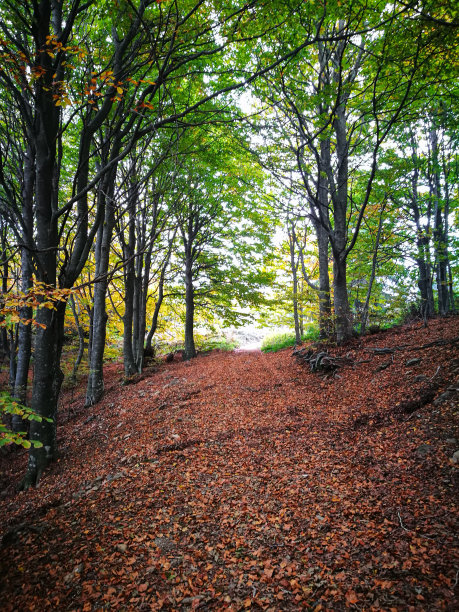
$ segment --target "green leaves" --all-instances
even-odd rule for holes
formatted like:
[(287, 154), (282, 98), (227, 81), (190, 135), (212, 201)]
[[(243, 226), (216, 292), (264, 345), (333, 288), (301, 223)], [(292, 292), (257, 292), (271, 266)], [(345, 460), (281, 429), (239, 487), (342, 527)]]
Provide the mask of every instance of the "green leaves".
[[(40, 422), (44, 421), (52, 422), (52, 419), (40, 416), (30, 408), (23, 405), (18, 402), (7, 392), (2, 392), (0, 395), (0, 416), (12, 415), (18, 415), (24, 420)], [(0, 421), (0, 447), (10, 444), (14, 444), (22, 446), (27, 449), (32, 447), (39, 448), (43, 446), (42, 442), (27, 439), (27, 432), (23, 431), (19, 432), (12, 432), (4, 423)]]

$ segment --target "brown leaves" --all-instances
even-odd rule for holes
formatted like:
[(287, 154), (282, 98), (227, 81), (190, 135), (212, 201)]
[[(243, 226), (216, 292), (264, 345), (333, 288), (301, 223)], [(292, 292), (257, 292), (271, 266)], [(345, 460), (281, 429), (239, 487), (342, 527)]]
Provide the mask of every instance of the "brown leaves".
[[(347, 366), (340, 371), (341, 379), (323, 381), (292, 360), (289, 351), (272, 355), (258, 353), (214, 354), (187, 363), (173, 362), (128, 387), (119, 387), (120, 367), (112, 364), (107, 370), (108, 394), (101, 405), (80, 413), (60, 426), (64, 455), (38, 489), (0, 501), (2, 515), (20, 527), (7, 540), (2, 563), (6, 609), (73, 609), (77, 600), (82, 609), (221, 610), (439, 609), (454, 606), (457, 519), (454, 490), (456, 467), (448, 461), (453, 451), (445, 441), (459, 436), (451, 404), (425, 405), (405, 422), (389, 412), (397, 402), (409, 401), (423, 387), (413, 377), (431, 377), (440, 364), (446, 382), (452, 377), (458, 353), (452, 344), (446, 360), (435, 345), (423, 351), (423, 359), (412, 372), (402, 351), (396, 351), (392, 368), (372, 374), (382, 355), (360, 364), (365, 346), (379, 343), (376, 334), (353, 348), (354, 369)], [(383, 346), (410, 344), (420, 346), (455, 334), (458, 319), (447, 319), (442, 330), (434, 320), (427, 329), (411, 330), (409, 341), (386, 332)], [(17, 456), (2, 464), (2, 478), (13, 480), (25, 458)]]

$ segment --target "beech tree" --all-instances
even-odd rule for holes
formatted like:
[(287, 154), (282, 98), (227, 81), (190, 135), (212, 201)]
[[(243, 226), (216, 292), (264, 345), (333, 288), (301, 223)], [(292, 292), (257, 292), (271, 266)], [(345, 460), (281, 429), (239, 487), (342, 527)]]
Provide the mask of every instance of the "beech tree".
[[(426, 84), (423, 78), (432, 79), (432, 73), (426, 75), (427, 64), (439, 52), (438, 33), (435, 29), (426, 33), (423, 29), (423, 18), (414, 7), (411, 19), (399, 19), (399, 6), (374, 3), (366, 12), (358, 3), (338, 8), (313, 18), (307, 10), (304, 19), (298, 26), (297, 33), (307, 34), (312, 28), (317, 31), (317, 44), (304, 50), (300, 57), (266, 76), (264, 85), (255, 91), (273, 109), (272, 116), (282, 123), (277, 132), (287, 136), (286, 142), (295, 159), (309, 209), (309, 216), (316, 229), (321, 276), (325, 282), (318, 290), (325, 295), (328, 276), (328, 243), (333, 257), (333, 297), (337, 342), (344, 342), (352, 336), (353, 319), (350, 307), (347, 276), (347, 260), (356, 243), (370, 201), (381, 150), (397, 123), (405, 117), (414, 102), (421, 97)], [(366, 184), (358, 201), (353, 195), (356, 172), (362, 182), (361, 166), (366, 165)], [(282, 180), (281, 172), (276, 168), (276, 175)], [(348, 224), (351, 218), (354, 222), (353, 228)], [(411, 42), (410, 46), (405, 45), (408, 38)]]

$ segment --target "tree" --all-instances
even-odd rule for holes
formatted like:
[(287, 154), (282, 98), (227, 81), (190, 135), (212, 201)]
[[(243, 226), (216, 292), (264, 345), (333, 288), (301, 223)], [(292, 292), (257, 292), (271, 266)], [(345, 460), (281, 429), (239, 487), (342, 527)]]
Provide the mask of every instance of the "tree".
[[(294, 62), (283, 64), (281, 69), (266, 76), (266, 85), (256, 90), (257, 95), (268, 103), (282, 123), (281, 131), (289, 136), (288, 146), (295, 157), (309, 206), (309, 215), (318, 232), (319, 260), (326, 281), (328, 241), (333, 255), (333, 295), (337, 341), (343, 342), (350, 338), (352, 331), (352, 316), (348, 297), (347, 260), (357, 241), (371, 196), (381, 151), (397, 123), (408, 113), (411, 106), (422, 94), (426, 84), (424, 77), (431, 83), (434, 71), (427, 73), (427, 65), (438, 52), (438, 30), (424, 30), (425, 17), (406, 6), (408, 20), (404, 14), (405, 9), (376, 2), (365, 8), (356, 3), (331, 8), (327, 13), (312, 15), (308, 8), (293, 35), (303, 35), (315, 29), (317, 44), (306, 48)], [(362, 182), (361, 167), (366, 164), (366, 183), (359, 201), (353, 195), (356, 172)], [(349, 219), (355, 220), (354, 227), (349, 226)]]

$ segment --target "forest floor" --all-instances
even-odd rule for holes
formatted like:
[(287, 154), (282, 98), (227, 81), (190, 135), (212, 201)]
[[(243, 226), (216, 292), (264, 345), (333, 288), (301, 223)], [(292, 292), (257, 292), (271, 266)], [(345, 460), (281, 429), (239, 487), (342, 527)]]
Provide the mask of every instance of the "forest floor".
[[(58, 432), (61, 457), (44, 475), (38, 488), (19, 493), (15, 489), (25, 468), (26, 453), (19, 449), (0, 459), (2, 532), (0, 598), (2, 610), (219, 610), (459, 610), (458, 497), (459, 472), (455, 452), (459, 450), (459, 317), (432, 320), (426, 329), (419, 322), (356, 340), (346, 347), (329, 350), (352, 360), (329, 379), (297, 362), (289, 349), (272, 355), (257, 352), (209, 353), (189, 362), (164, 363), (150, 370), (136, 383), (121, 387), (122, 367), (114, 364), (106, 368), (107, 391), (103, 402), (84, 410), (82, 391), (63, 394)], [(375, 348), (397, 348), (391, 353), (378, 353)]]

